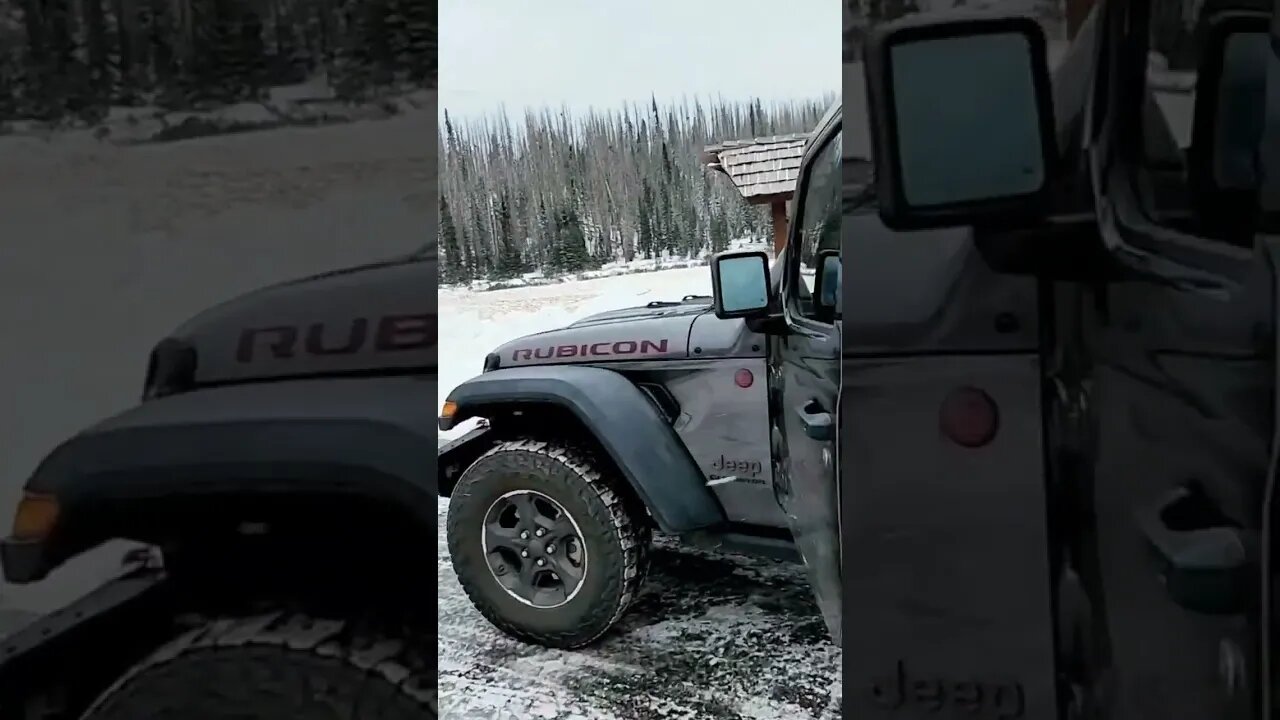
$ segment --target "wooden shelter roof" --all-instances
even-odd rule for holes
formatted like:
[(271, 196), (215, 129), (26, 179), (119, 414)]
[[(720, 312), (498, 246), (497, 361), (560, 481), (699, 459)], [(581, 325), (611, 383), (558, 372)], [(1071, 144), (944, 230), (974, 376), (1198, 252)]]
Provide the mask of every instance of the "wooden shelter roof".
[(722, 142), (705, 148), (701, 158), (707, 166), (725, 173), (731, 180), (743, 198), (752, 203), (763, 203), (789, 199), (794, 194), (802, 156), (809, 133), (792, 134)]

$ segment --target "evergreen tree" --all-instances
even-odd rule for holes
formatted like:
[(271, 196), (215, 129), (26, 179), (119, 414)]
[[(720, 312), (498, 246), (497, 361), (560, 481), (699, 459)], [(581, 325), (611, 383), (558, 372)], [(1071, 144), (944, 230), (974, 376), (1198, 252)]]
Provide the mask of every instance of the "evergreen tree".
[(494, 271), (492, 236), (490, 231), (491, 219), (487, 210), (483, 203), (476, 203), (473, 207), (473, 223), (472, 228), (474, 273), (476, 277), (492, 276)]
[(467, 277), (464, 258), (459, 248), (456, 230), (445, 195), (441, 194), (439, 201), (439, 242), (440, 250), (443, 255), (441, 270), (441, 279), (446, 284), (455, 284), (465, 281)]
[(537, 220), (537, 224), (542, 243), (539, 249), (539, 262), (553, 271), (560, 271), (562, 268), (560, 263), (558, 225), (554, 216), (544, 201), (540, 199)]
[(512, 232), (510, 206), (506, 191), (503, 191), (498, 202), (497, 217), (499, 256), (494, 268), (494, 276), (499, 279), (506, 279), (516, 277), (523, 273), (524, 265), (520, 249)]
[(655, 242), (654, 219), (654, 206), (652, 188), (645, 179), (642, 183), (642, 190), (639, 200), (639, 211), (638, 215), (639, 235), (637, 243), (638, 249), (645, 259), (654, 257), (656, 249)]
[(561, 266), (564, 271), (571, 272), (579, 272), (589, 267), (590, 263), (583, 228), (579, 217), (575, 209), (569, 207), (562, 214), (562, 221), (560, 231), (560, 241), (562, 262)]
[(727, 220), (723, 212), (718, 209), (713, 212), (710, 225), (710, 231), (711, 249), (712, 253), (719, 253), (729, 248), (729, 232)]
[(598, 268), (607, 263), (611, 260), (607, 237), (603, 230), (597, 231), (597, 233), (592, 261), (593, 268)]

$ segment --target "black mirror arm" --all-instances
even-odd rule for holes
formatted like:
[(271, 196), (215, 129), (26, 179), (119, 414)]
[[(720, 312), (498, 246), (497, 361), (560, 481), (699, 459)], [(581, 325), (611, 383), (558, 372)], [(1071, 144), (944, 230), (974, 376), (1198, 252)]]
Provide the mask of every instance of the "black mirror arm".
[(745, 323), (748, 329), (755, 333), (774, 336), (781, 336), (790, 334), (790, 327), (783, 312), (778, 310), (771, 310), (766, 314), (745, 318)]

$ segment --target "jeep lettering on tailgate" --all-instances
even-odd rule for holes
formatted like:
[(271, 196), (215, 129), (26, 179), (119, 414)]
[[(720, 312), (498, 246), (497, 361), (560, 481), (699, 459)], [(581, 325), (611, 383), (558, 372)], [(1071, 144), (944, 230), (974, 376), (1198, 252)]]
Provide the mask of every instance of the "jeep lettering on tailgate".
[(586, 344), (562, 344), (533, 348), (515, 349), (512, 354), (512, 361), (525, 361), (537, 359), (559, 359), (581, 357), (595, 357), (659, 355), (668, 352), (669, 342), (666, 338), (659, 341), (643, 340), (625, 340), (613, 342), (601, 342)]

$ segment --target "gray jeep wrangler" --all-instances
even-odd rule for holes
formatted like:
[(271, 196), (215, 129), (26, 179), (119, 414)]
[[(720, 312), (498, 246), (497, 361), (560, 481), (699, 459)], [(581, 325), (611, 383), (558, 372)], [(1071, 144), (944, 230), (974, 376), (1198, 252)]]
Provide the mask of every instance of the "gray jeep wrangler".
[(440, 428), (448, 431), (473, 418), (483, 418), (478, 427), (439, 450), (439, 493), (450, 498), (447, 533), (454, 570), (474, 605), (494, 625), (520, 640), (556, 647), (579, 647), (599, 639), (623, 615), (640, 590), (654, 531), (715, 548), (804, 560), (832, 635), (839, 641), (836, 467), (836, 414), (840, 369), (839, 306), (842, 116), (838, 104), (824, 117), (805, 150), (787, 246), (771, 265), (765, 252), (723, 252), (712, 260), (713, 297), (693, 296), (590, 316), (559, 330), (520, 337), (488, 354), (481, 374), (451, 391), (441, 411)]

